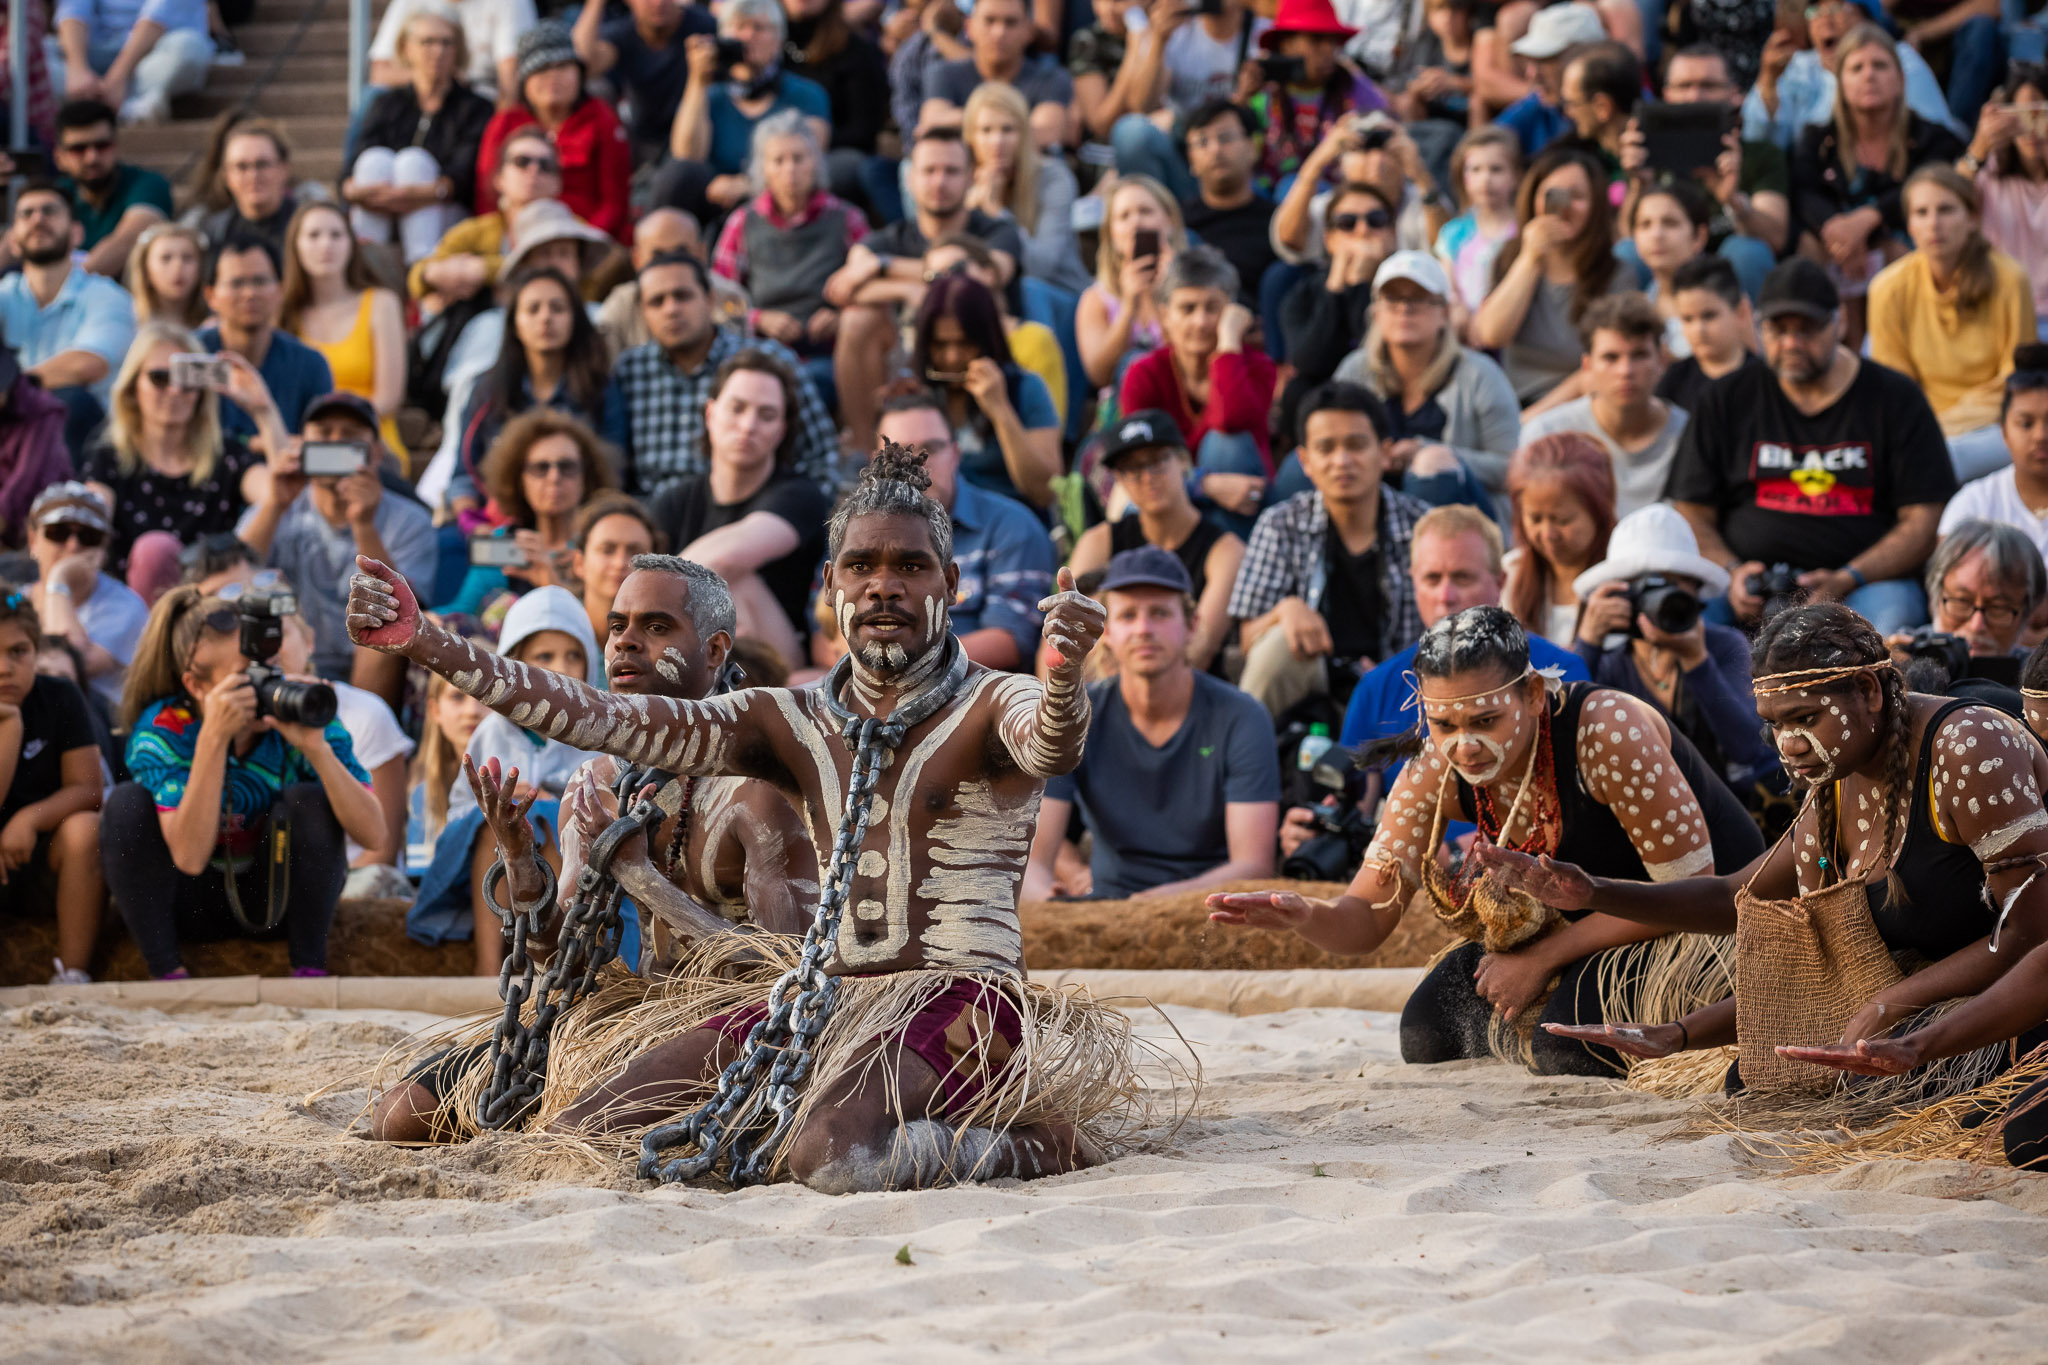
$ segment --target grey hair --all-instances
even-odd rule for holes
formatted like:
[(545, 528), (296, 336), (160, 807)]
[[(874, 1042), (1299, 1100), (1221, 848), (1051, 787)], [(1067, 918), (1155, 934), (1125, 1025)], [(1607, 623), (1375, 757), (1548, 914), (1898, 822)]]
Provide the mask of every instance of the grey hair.
[(787, 20), (779, 0), (727, 0), (719, 16), (718, 33), (729, 37), (732, 26), (741, 18), (752, 18), (773, 28), (776, 32), (778, 52), (787, 39)]
[(1987, 570), (1999, 581), (2021, 583), (2026, 598), (2022, 618), (2029, 616), (2048, 598), (2048, 568), (2036, 546), (2024, 532), (2009, 524), (1972, 518), (1961, 522), (1943, 536), (1928, 563), (1925, 576), (1925, 588), (1930, 606), (1938, 606), (1943, 582), (1969, 555), (1982, 553)]
[(777, 139), (794, 138), (803, 142), (811, 158), (814, 169), (814, 181), (822, 186), (823, 174), (823, 151), (808, 118), (802, 111), (792, 108), (773, 113), (756, 125), (751, 140), (747, 172), (751, 194), (757, 196), (766, 191), (765, 162), (768, 145)]
[(688, 601), (690, 618), (701, 643), (720, 632), (736, 639), (737, 629), (736, 610), (726, 581), (716, 572), (702, 564), (673, 555), (659, 554), (643, 554), (632, 557), (630, 569), (666, 573), (682, 577), (689, 585)]
[(953, 554), (953, 529), (948, 511), (927, 493), (931, 479), (924, 469), (926, 453), (922, 448), (915, 451), (886, 441), (864, 470), (856, 487), (843, 497), (828, 522), (828, 561), (835, 560), (842, 547), (848, 526), (855, 517), (875, 514), (920, 516), (927, 522), (936, 555), (942, 564), (951, 562)]
[(1444, 619), (1424, 633), (1418, 645), (1413, 667), (1418, 677), (1443, 678), (1466, 672), (1494, 669), (1503, 673), (1511, 680), (1524, 675), (1529, 665), (1529, 646), (1526, 631), (1512, 613), (1496, 605), (1470, 607)]
[(1164, 306), (1174, 291), (1182, 289), (1221, 290), (1230, 301), (1235, 301), (1240, 291), (1240, 277), (1233, 265), (1215, 248), (1203, 245), (1191, 247), (1175, 255), (1161, 276), (1155, 288), (1156, 301)]

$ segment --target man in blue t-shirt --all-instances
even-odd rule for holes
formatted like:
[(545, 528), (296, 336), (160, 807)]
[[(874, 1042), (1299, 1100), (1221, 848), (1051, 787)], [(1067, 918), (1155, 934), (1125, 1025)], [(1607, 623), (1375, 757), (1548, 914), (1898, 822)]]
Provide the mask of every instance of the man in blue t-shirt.
[[(227, 238), (207, 256), (203, 278), (206, 301), (218, 321), (197, 335), (208, 352), (232, 351), (246, 358), (261, 373), (289, 434), (299, 434), (309, 405), (335, 389), (329, 364), (321, 354), (275, 326), (282, 301), (280, 257), (276, 246), (263, 237), (240, 232)], [(223, 433), (249, 439), (258, 433), (256, 422), (241, 406), (223, 395), (218, 402)]]
[(1117, 678), (1090, 686), (1091, 722), (1081, 765), (1071, 773), (1047, 782), (1021, 898), (1043, 900), (1055, 891), (1055, 865), (1074, 805), (1078, 802), (1095, 839), (1089, 891), (1096, 898), (1117, 898), (1194, 891), (1236, 880), (1272, 876), (1280, 785), (1271, 721), (1263, 706), (1226, 683), (1193, 669), (1186, 656), (1195, 609), (1187, 570), (1170, 551), (1144, 545), (1112, 557), (1099, 591), (1108, 615), (1102, 644), (1120, 669)]

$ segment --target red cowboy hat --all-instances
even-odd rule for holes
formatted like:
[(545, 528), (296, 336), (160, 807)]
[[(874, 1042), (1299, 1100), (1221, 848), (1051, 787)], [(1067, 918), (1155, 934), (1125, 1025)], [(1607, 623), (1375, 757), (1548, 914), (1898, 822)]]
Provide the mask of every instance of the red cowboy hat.
[(1329, 36), (1347, 41), (1359, 31), (1345, 25), (1338, 19), (1331, 0), (1280, 0), (1272, 25), (1261, 37), (1261, 47), (1272, 49), (1279, 39), (1289, 34), (1300, 33)]

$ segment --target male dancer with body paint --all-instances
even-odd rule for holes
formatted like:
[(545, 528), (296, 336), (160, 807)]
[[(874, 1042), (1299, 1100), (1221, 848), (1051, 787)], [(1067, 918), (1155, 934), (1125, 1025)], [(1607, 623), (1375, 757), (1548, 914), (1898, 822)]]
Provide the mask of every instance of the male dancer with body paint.
[[(886, 445), (832, 518), (823, 589), (851, 651), (817, 689), (751, 689), (699, 702), (601, 693), (477, 650), (424, 618), (409, 587), (385, 566), (364, 558), (352, 585), (349, 626), (357, 642), (420, 662), (523, 725), (670, 773), (759, 778), (801, 805), (818, 849), (833, 848), (852, 806), (865, 806), (865, 836), (853, 850), (844, 906), (825, 971), (839, 980), (832, 1022), (819, 1037), (799, 1114), (774, 1166), (823, 1191), (917, 1188), (970, 1179), (1059, 1173), (1093, 1161), (1085, 1125), (1134, 1091), (1119, 1027), (1094, 1007), (1024, 983), (1016, 902), (1044, 781), (1078, 764), (1089, 720), (1081, 668), (1103, 629), (1103, 611), (1061, 572), (1059, 593), (1042, 603), (1052, 663), (1046, 682), (972, 666), (948, 631), (946, 608), (957, 587), (948, 516), (928, 495), (920, 456)], [(650, 1048), (560, 1117), (563, 1127), (634, 1132), (697, 1104), (767, 1010), (764, 1006), (706, 1020)], [(854, 750), (845, 733), (869, 718), (904, 726), (865, 792), (854, 786)]]

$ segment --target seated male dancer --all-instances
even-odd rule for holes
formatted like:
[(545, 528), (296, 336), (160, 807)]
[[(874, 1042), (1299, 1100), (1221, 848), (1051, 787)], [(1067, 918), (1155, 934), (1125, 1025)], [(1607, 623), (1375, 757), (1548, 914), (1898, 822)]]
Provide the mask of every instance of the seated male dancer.
[[(642, 915), (643, 972), (671, 971), (680, 946), (745, 923), (779, 934), (802, 935), (817, 895), (817, 860), (804, 824), (779, 792), (755, 779), (686, 777), (688, 804), (655, 830), (660, 866), (642, 834), (621, 845), (611, 870)], [(736, 615), (722, 578), (704, 566), (669, 555), (636, 556), (608, 614), (605, 647), (607, 684), (615, 694), (699, 699), (710, 694), (727, 665)], [(488, 1048), (473, 1047), (442, 1054), (378, 1098), (371, 1133), (381, 1140), (426, 1141), (464, 1130), (454, 1115), (433, 1121), (457, 1073), (487, 1060)], [(466, 757), (463, 766), (506, 864), (509, 902), (530, 903), (546, 886), (533, 858), (532, 829), (524, 815), (534, 796), (517, 799), (518, 773), (490, 760), (480, 771)], [(543, 938), (551, 937), (574, 886), (583, 851), (618, 815), (610, 787), (621, 768), (609, 755), (579, 766), (563, 797), (564, 858), (560, 898)]]
[[(1063, 1173), (1091, 1161), (1081, 1126), (1137, 1087), (1122, 1053), (1083, 1083), (1044, 1089), (1065, 1058), (1105, 1045), (1111, 1031), (1066, 1047), (1053, 1031), (1089, 1027), (1089, 1007), (1024, 983), (1016, 902), (1044, 780), (1077, 766), (1088, 723), (1082, 668), (1103, 627), (1103, 608), (1074, 590), (1069, 571), (1043, 605), (1051, 665), (1046, 683), (972, 665), (947, 627), (958, 579), (947, 512), (928, 496), (922, 456), (886, 444), (831, 519), (823, 587), (850, 651), (818, 688), (753, 689), (701, 701), (607, 694), (480, 650), (423, 617), (410, 586), (382, 563), (359, 557), (347, 616), (354, 641), (422, 663), (524, 727), (671, 773), (757, 777), (801, 804), (817, 849), (833, 849), (843, 826), (865, 834), (832, 859), (844, 906), (825, 971), (838, 979), (834, 1018), (890, 1020), (870, 1036), (821, 1035), (797, 1120), (775, 1155), (775, 1168), (826, 1192), (918, 1188), (971, 1179)], [(762, 1011), (717, 1018), (651, 1047), (564, 1116), (564, 1123), (614, 1131), (650, 1125), (703, 1098)], [(853, 735), (868, 735), (858, 782)]]

